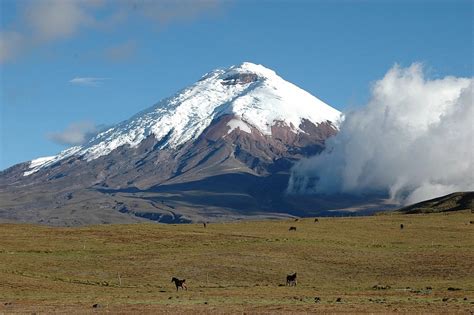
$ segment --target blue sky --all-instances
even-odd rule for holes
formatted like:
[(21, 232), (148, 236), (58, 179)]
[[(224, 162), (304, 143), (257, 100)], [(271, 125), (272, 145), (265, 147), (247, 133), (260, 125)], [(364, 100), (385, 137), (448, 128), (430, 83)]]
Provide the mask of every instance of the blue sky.
[(97, 128), (124, 120), (199, 79), (201, 75), (213, 69), (249, 61), (262, 64), (273, 69), (285, 79), (298, 85), (332, 106), (342, 111), (363, 105), (368, 98), (371, 83), (380, 78), (396, 63), (407, 66), (414, 62), (422, 62), (431, 78), (449, 75), (467, 77), (473, 76), (473, 1), (206, 1), (89, 0), (79, 1), (61, 1), (57, 0), (29, 1), (1, 0), (0, 63), (0, 169), (41, 156), (53, 155), (67, 147), (67, 136), (78, 130), (93, 132)]

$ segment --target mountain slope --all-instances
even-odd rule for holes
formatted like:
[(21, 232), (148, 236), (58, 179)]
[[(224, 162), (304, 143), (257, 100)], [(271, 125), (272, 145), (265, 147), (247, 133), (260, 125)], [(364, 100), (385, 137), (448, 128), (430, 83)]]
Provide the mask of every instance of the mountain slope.
[[(298, 214), (311, 207), (284, 195), (289, 169), (294, 161), (320, 152), (324, 147), (324, 141), (337, 132), (341, 113), (303, 90), (284, 80), (271, 70), (259, 65), (245, 63), (225, 69), (213, 71), (205, 75), (196, 83), (127, 120), (97, 135), (84, 145), (67, 149), (56, 156), (41, 158), (14, 166), (0, 173), (0, 218), (60, 225), (67, 224), (71, 225), (110, 222), (124, 222), (151, 219), (163, 222), (182, 222), (203, 220), (211, 217), (215, 219), (244, 218), (250, 216), (276, 216)], [(218, 195), (222, 185), (227, 186), (225, 194)], [(227, 180), (233, 180), (229, 185), (224, 185)]]
[(56, 156), (41, 158), (32, 161), (25, 175), (29, 175), (44, 167), (71, 156), (80, 156), (89, 161), (108, 154), (124, 144), (134, 148), (151, 135), (161, 141), (159, 148), (175, 148), (197, 138), (216, 118), (226, 115), (234, 115), (233, 119), (228, 122), (229, 133), (237, 128), (249, 134), (252, 126), (262, 135), (272, 135), (272, 129), (275, 124), (286, 126), (296, 133), (303, 131), (299, 126), (304, 118), (314, 124), (329, 123), (336, 129), (341, 113), (298, 87), (284, 80), (273, 71), (261, 66), (247, 63), (224, 70), (215, 70), (203, 76), (199, 81), (170, 98), (165, 99), (154, 106), (115, 126), (99, 134), (83, 146), (70, 148)]
[(402, 208), (396, 211), (402, 213), (406, 214), (429, 213), (447, 212), (454, 211), (458, 211), (469, 210), (474, 211), (474, 192), (456, 192), (440, 197), (424, 201), (411, 205)]

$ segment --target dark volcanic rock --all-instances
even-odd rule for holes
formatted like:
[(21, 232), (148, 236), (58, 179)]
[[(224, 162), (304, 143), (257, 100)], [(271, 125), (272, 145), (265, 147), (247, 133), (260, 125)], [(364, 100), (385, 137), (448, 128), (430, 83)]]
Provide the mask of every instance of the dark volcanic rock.
[(230, 75), (223, 79), (222, 84), (225, 85), (245, 84), (255, 82), (259, 79), (258, 75), (254, 73), (237, 73)]

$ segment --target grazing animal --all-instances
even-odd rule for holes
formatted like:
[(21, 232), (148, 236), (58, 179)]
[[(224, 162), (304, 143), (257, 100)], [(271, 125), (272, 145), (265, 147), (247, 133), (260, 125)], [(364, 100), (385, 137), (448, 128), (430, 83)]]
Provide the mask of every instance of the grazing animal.
[(296, 231), (296, 227), (295, 226), (291, 226), (289, 229), (289, 231)]
[(203, 227), (206, 228), (207, 226), (206, 222), (203, 222)]
[(296, 272), (293, 274), (287, 275), (286, 280), (286, 285), (289, 286), (296, 286), (297, 284), (297, 276)]
[(296, 222), (298, 222), (300, 220), (297, 218), (293, 220)]
[(402, 224), (400, 224), (400, 229), (404, 229), (404, 225)]
[(172, 282), (174, 282), (176, 286), (176, 290), (178, 291), (178, 289), (180, 286), (182, 290), (183, 289), (187, 290), (187, 287), (185, 281), (187, 280), (183, 279), (181, 280), (175, 277), (173, 277), (171, 281)]
[(315, 217), (314, 222), (319, 222), (318, 218), (316, 218)]

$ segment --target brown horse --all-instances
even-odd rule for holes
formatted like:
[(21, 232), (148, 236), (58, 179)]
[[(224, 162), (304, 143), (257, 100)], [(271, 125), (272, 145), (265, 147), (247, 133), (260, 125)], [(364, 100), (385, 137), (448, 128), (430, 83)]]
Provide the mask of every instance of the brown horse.
[(171, 281), (172, 282), (174, 282), (176, 286), (176, 290), (178, 291), (178, 289), (180, 286), (182, 290), (183, 289), (187, 290), (187, 287), (185, 281), (187, 280), (183, 279), (181, 280), (175, 277), (173, 277)]

